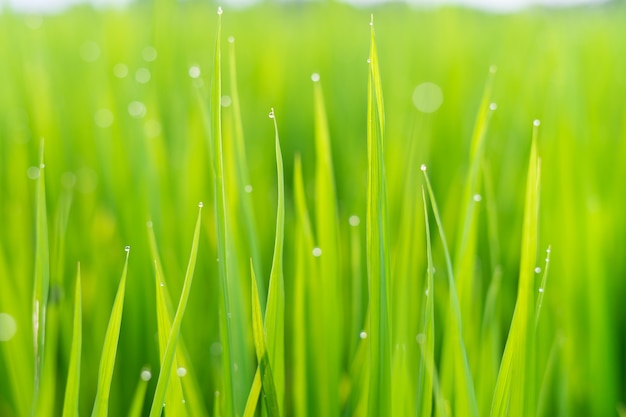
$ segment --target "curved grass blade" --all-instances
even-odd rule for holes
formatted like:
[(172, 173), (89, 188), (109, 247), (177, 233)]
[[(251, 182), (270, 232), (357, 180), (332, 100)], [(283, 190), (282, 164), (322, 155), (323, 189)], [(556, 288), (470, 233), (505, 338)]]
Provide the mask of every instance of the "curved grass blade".
[(537, 249), (537, 242), (539, 199), (540, 165), (537, 155), (537, 138), (539, 122), (535, 121), (528, 169), (524, 213), (518, 294), (512, 321), (503, 356), (497, 380), (491, 411), (491, 417), (516, 416), (523, 416), (536, 411), (535, 397), (534, 364), (535, 299), (534, 267)]
[(370, 334), (368, 338), (370, 342), (370, 377), (368, 415), (373, 416), (389, 415), (391, 410), (391, 374), (391, 339), (389, 319), (389, 284), (390, 270), (389, 266), (390, 248), (387, 235), (387, 215), (386, 186), (384, 162), (384, 109), (373, 21), (372, 15), (371, 25), (371, 40), (369, 62), (367, 127), (368, 149), (368, 190), (367, 231), (367, 256), (370, 294)]
[(106, 417), (108, 414), (108, 406), (111, 384), (115, 363), (124, 302), (125, 289), (130, 247), (126, 246), (126, 258), (122, 275), (114, 302), (105, 337), (103, 349), (99, 369), (97, 391), (94, 406), (92, 413), (92, 417)]
[(285, 377), (285, 355), (284, 336), (285, 314), (285, 300), (283, 268), (284, 225), (285, 221), (284, 178), (283, 162), (276, 118), (274, 109), (271, 109), (270, 117), (273, 121), (275, 133), (275, 146), (277, 170), (278, 194), (276, 229), (274, 251), (270, 276), (268, 298), (264, 321), (265, 327), (269, 364), (273, 372), (278, 404), (278, 415), (284, 415)]
[(198, 251), (200, 231), (201, 229), (201, 217), (203, 204), (199, 203), (198, 217), (196, 222), (188, 265), (179, 302), (176, 313), (173, 320), (166, 348), (161, 361), (161, 367), (153, 400), (150, 412), (150, 417), (156, 417), (160, 416), (163, 409), (166, 392), (170, 377), (178, 342), (182, 321), (191, 289)]
[(255, 274), (253, 265), (251, 260), (252, 296), (253, 330), (255, 347), (260, 375), (261, 385), (265, 396), (268, 415), (270, 417), (277, 417), (281, 415), (276, 388), (275, 381), (265, 339), (266, 329), (264, 325), (262, 315), (258, 294), (257, 278)]
[(32, 408), (32, 414), (35, 415), (39, 399), (41, 382), (44, 365), (45, 332), (46, 328), (46, 313), (50, 283), (50, 253), (49, 248), (45, 180), (44, 149), (43, 139), (40, 146), (40, 154), (39, 177), (37, 181), (36, 226), (36, 241), (35, 270), (33, 296), (33, 309), (32, 313), (35, 361), (34, 374), (34, 390)]
[(81, 285), (80, 264), (79, 262), (77, 271), (75, 293), (73, 328), (73, 332), (69, 366), (63, 410), (63, 417), (71, 417), (78, 416), (81, 360), (82, 336), (82, 315), (81, 292)]
[(261, 371), (259, 367), (257, 367), (253, 381), (246, 404), (243, 415), (243, 417), (254, 417), (256, 413), (256, 410), (260, 393), (262, 388)]
[(455, 412), (462, 410), (461, 415), (465, 415), (473, 417), (478, 417), (478, 410), (473, 382), (469, 367), (465, 346), (463, 338), (461, 312), (455, 282), (453, 269), (450, 254), (444, 232), (443, 226), (434, 194), (427, 172), (426, 166), (422, 164), (421, 169), (424, 175), (433, 213), (441, 239), (445, 257), (449, 289), (449, 302), (447, 323), (450, 325), (449, 334), (452, 339), (450, 347), (454, 369), (458, 376), (455, 379)]
[(147, 369), (143, 369), (141, 373), (139, 381), (134, 394), (130, 409), (129, 408), (128, 417), (141, 417), (145, 400), (145, 396), (148, 384), (148, 382), (151, 378), (151, 373)]

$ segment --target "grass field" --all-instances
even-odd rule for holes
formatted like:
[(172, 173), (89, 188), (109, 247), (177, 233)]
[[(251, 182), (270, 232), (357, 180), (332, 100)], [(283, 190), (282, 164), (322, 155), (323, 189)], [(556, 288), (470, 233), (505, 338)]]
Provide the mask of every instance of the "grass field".
[(77, 7), (54, 17), (0, 14), (0, 416), (160, 416), (348, 416), (626, 416), (626, 260), (626, 7), (619, 1), (596, 8), (552, 10), (532, 9), (507, 16), (449, 7), (421, 10), (395, 4), (360, 10), (336, 3), (267, 4), (218, 14), (216, 5), (161, 0), (116, 11)]

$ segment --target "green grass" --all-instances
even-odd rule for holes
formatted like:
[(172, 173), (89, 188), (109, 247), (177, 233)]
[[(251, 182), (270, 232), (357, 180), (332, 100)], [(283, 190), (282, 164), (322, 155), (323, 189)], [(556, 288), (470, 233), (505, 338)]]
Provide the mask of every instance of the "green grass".
[[(415, 9), (395, 3), (366, 11), (335, 3), (265, 4), (235, 11), (202, 1), (141, 3), (118, 11), (77, 7), (55, 17), (0, 14), (0, 264), (0, 415), (9, 417), (63, 415), (200, 416), (588, 416), (623, 416), (626, 399), (626, 322), (619, 303), (626, 295), (624, 276), (626, 121), (623, 42), (626, 10), (622, 1), (587, 9), (532, 9), (512, 15), (494, 15), (457, 8)], [(413, 89), (423, 82), (436, 83), (444, 93), (442, 106), (427, 114), (415, 107)]]

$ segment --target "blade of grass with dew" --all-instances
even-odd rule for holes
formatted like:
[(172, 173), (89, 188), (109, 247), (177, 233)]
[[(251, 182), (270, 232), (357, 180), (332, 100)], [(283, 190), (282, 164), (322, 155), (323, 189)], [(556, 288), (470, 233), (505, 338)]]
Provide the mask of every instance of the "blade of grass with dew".
[[(294, 200), (296, 215), (296, 259), (293, 304), (293, 348), (294, 362), (293, 379), (294, 413), (299, 416), (306, 417), (310, 409), (313, 415), (317, 415), (313, 388), (319, 386), (321, 379), (317, 367), (324, 358), (319, 356), (321, 349), (308, 349), (311, 343), (309, 335), (313, 334), (319, 337), (321, 324), (320, 320), (309, 320), (312, 306), (311, 299), (319, 300), (321, 287), (312, 282), (314, 278), (319, 276), (318, 265), (311, 253), (314, 243), (313, 233), (305, 195), (301, 160), (300, 155), (296, 155), (294, 165)], [(308, 366), (314, 360), (317, 365)], [(312, 391), (310, 397), (308, 389)]]
[[(462, 219), (456, 244), (454, 263), (454, 275), (461, 313), (466, 327), (464, 334), (464, 341), (468, 356), (468, 360), (479, 357), (474, 352), (480, 351), (479, 331), (482, 299), (478, 295), (476, 286), (479, 281), (475, 275), (476, 266), (477, 228), (477, 206), (481, 200), (479, 192), (479, 178), (483, 161), (486, 134), (491, 116), (496, 107), (494, 103), (490, 103), (492, 87), (496, 69), (493, 65), (489, 71), (471, 138), (469, 167), (462, 197), (460, 218)], [(455, 361), (451, 359), (454, 355), (454, 341), (447, 341), (456, 336), (449, 336), (445, 332), (443, 343), (443, 354), (441, 374), (441, 381), (444, 394), (452, 399), (458, 397), (462, 398), (464, 394), (455, 392), (458, 386), (455, 381), (459, 378), (455, 375), (458, 371)], [(475, 374), (479, 374), (476, 361), (469, 362)]]
[(270, 117), (274, 123), (278, 195), (276, 229), (273, 259), (270, 275), (268, 299), (264, 322), (267, 340), (267, 347), (270, 365), (273, 372), (278, 404), (279, 416), (284, 414), (285, 380), (285, 344), (284, 340), (285, 314), (285, 300), (283, 266), (284, 229), (285, 217), (284, 180), (283, 162), (278, 131), (278, 127), (275, 112), (271, 108)]
[(454, 414), (474, 417), (478, 417), (478, 411), (474, 386), (470, 370), (463, 337), (461, 312), (455, 284), (454, 274), (449, 250), (437, 204), (435, 198), (434, 193), (427, 172), (426, 166), (422, 164), (421, 169), (423, 173), (434, 216), (441, 239), (445, 259), (448, 278), (449, 294), (449, 303), (447, 315), (447, 326), (449, 326), (449, 333), (452, 338), (451, 351), (449, 360), (454, 361), (455, 379), (455, 387), (454, 392), (456, 395), (454, 403)]
[(128, 245), (125, 249), (126, 253), (126, 258), (121, 278), (115, 298), (105, 336), (103, 349), (101, 357), (99, 370), (96, 396), (92, 413), (92, 417), (106, 417), (108, 414), (108, 406), (111, 384), (118, 347), (118, 342), (121, 324), (123, 309), (130, 248)]
[(74, 311), (73, 324), (73, 332), (70, 357), (70, 361), (66, 386), (63, 410), (63, 417), (69, 417), (78, 416), (80, 381), (81, 358), (82, 340), (82, 311), (81, 296), (82, 298), (81, 286), (80, 263), (78, 263), (75, 289)]
[(417, 339), (422, 347), (422, 357), (420, 363), (418, 378), (417, 405), (418, 415), (423, 416), (431, 416), (432, 412), (433, 389), (432, 372), (428, 371), (434, 369), (434, 344), (435, 340), (434, 311), (434, 280), (432, 250), (430, 234), (430, 229), (426, 199), (424, 188), (422, 186), (422, 197), (424, 206), (425, 226), (427, 257), (427, 278), (425, 294), (426, 299), (425, 310), (423, 317), (423, 331), (421, 340)]
[(546, 255), (543, 273), (539, 287), (538, 294), (536, 302), (535, 315), (535, 329), (537, 328), (542, 308), (548, 274), (550, 262), (551, 249), (550, 245), (546, 250)]
[(356, 336), (364, 329), (367, 305), (363, 296), (364, 292), (362, 264), (362, 240), (359, 226), (361, 221), (357, 215), (351, 215), (348, 221), (350, 228), (350, 263), (351, 291), (352, 295), (351, 300), (351, 312), (352, 318), (350, 326), (350, 338), (349, 357), (353, 357), (356, 353), (361, 339)]
[[(315, 167), (315, 219), (317, 246), (321, 251), (319, 258), (319, 276), (317, 293), (323, 296), (323, 300), (315, 300), (316, 314), (324, 324), (321, 335), (322, 339), (317, 338), (311, 342), (316, 345), (317, 359), (314, 369), (320, 373), (316, 386), (314, 402), (316, 415), (333, 416), (339, 415), (339, 384), (341, 372), (341, 358), (344, 350), (342, 333), (343, 311), (337, 307), (342, 305), (340, 270), (339, 261), (340, 257), (338, 212), (331, 144), (323, 93), (319, 74), (313, 74), (314, 100), (314, 129), (316, 162)], [(323, 343), (327, 340), (333, 340), (333, 343)]]
[[(156, 297), (157, 319), (157, 327), (160, 359), (164, 359), (171, 330), (171, 320), (165, 300), (164, 289), (165, 285), (164, 278), (158, 267), (155, 267), (155, 285)], [(175, 353), (171, 366), (170, 375), (165, 396), (165, 403), (168, 407), (164, 410), (166, 415), (177, 416), (183, 416), (188, 415), (182, 388), (181, 380), (177, 373), (178, 366)], [(163, 363), (161, 363), (161, 370), (163, 367)]]
[(199, 202), (198, 214), (191, 247), (191, 251), (180, 298), (174, 319), (172, 323), (166, 348), (161, 360), (161, 367), (150, 412), (150, 417), (159, 417), (165, 405), (164, 403), (166, 392), (170, 378), (178, 343), (182, 321), (186, 308), (192, 285), (198, 250), (201, 227), (201, 217), (203, 204)]
[[(237, 178), (237, 186), (241, 196), (241, 206), (250, 253), (256, 268), (255, 272), (257, 276), (262, 277), (262, 259), (259, 247), (259, 241), (254, 213), (252, 194), (252, 187), (248, 170), (248, 164), (246, 156), (246, 151), (242, 118), (238, 91), (236, 57), (235, 48), (235, 38), (229, 37), (230, 94), (234, 125), (233, 145), (238, 173)], [(262, 279), (258, 284), (260, 301), (263, 311), (265, 307), (267, 299), (267, 292), (264, 281)]]
[(215, 52), (211, 95), (210, 100), (211, 123), (210, 146), (213, 172), (215, 181), (214, 188), (215, 219), (217, 236), (219, 286), (221, 295), (220, 300), (220, 329), (222, 349), (222, 361), (224, 404), (224, 415), (240, 415), (243, 407), (236, 395), (236, 388), (234, 380), (234, 353), (231, 305), (230, 297), (230, 285), (227, 255), (228, 242), (227, 223), (227, 212), (225, 191), (222, 136), (221, 99), (221, 22), (222, 10), (219, 6), (218, 11)]
[[(275, 380), (265, 338), (267, 329), (264, 324), (258, 294), (257, 278), (254, 272), (254, 267), (251, 260), (252, 296), (253, 333), (254, 335), (255, 348), (261, 385), (264, 395), (267, 414), (270, 417), (276, 417), (280, 416), (280, 409), (278, 393), (276, 389)], [(249, 401), (251, 405), (256, 404), (254, 401), (254, 393), (257, 391), (253, 391)]]
[(150, 372), (144, 369), (141, 373), (137, 386), (135, 390), (131, 404), (128, 413), (128, 417), (141, 417), (145, 401), (145, 399), (148, 383), (151, 377)]
[(384, 109), (373, 21), (373, 15), (370, 22), (371, 30), (371, 39), (369, 60), (367, 129), (368, 151), (368, 169), (367, 254), (370, 296), (370, 330), (368, 339), (370, 343), (370, 377), (368, 415), (373, 416), (389, 415), (391, 405), (390, 400), (391, 339), (389, 319), (389, 280), (390, 276), (389, 259), (390, 246), (388, 242), (386, 188), (384, 161)]
[(491, 412), (491, 417), (518, 416), (523, 416), (536, 411), (534, 379), (534, 341), (535, 325), (534, 315), (536, 307), (534, 293), (535, 289), (534, 278), (535, 261), (537, 249), (539, 198), (540, 166), (537, 154), (537, 138), (539, 122), (535, 120), (528, 169), (525, 198), (519, 281), (517, 299), (510, 329), (505, 348), (495, 389)]
[[(185, 407), (193, 417), (207, 415), (203, 402), (201, 390), (198, 386), (194, 371), (182, 337), (178, 342), (175, 361), (185, 372), (184, 378), (181, 377), (182, 388), (181, 397), (184, 393)], [(162, 346), (161, 335), (161, 328), (159, 327), (159, 338), (160, 355), (162, 356), (166, 348), (167, 340), (171, 327), (171, 323), (174, 312), (168, 288), (164, 281), (164, 274), (153, 225), (152, 221), (148, 221), (147, 225), (149, 246), (152, 259), (154, 259), (155, 267), (155, 273), (157, 276), (157, 297), (162, 296), (162, 307), (158, 308), (157, 314), (158, 324), (160, 326), (159, 311), (167, 314), (165, 317), (167, 326), (164, 326), (163, 333), (165, 336), (165, 342)], [(173, 403), (168, 398), (165, 403)], [(173, 364), (174, 369), (178, 372), (178, 368)], [(159, 297), (156, 302), (159, 303)]]
[(44, 158), (44, 144), (43, 139), (40, 146), (39, 165), (39, 176), (37, 182), (36, 225), (36, 239), (35, 270), (33, 296), (33, 308), (32, 312), (35, 360), (34, 375), (34, 389), (32, 407), (33, 416), (37, 411), (40, 393), (40, 388), (44, 366), (44, 362), (46, 326), (46, 314), (50, 282), (50, 256), (48, 236), (48, 227), (46, 203), (45, 171)]

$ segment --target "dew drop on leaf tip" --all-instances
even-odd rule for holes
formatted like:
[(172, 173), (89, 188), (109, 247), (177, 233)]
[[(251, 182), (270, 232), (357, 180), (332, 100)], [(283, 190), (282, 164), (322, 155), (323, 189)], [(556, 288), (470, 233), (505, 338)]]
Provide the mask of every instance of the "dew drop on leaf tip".
[(359, 335), (361, 339), (366, 339), (367, 337), (367, 333), (364, 331), (360, 332), (360, 335)]
[(275, 117), (273, 108), (272, 108), (269, 113), (269, 118), (273, 119)]
[(497, 103), (494, 102), (490, 104), (489, 107), (490, 110), (493, 111), (497, 110), (498, 106), (497, 107)]
[(533, 125), (537, 127), (540, 126), (541, 123), (539, 119), (535, 119), (533, 123)]
[(199, 208), (203, 208), (203, 202), (199, 202), (198, 205)]
[(420, 169), (421, 171), (426, 172), (427, 168), (425, 164), (421, 164)]
[(314, 82), (318, 82), (320, 81), (320, 77), (319, 73), (313, 73), (311, 76), (311, 80)]
[(130, 252), (130, 247), (131, 246), (127, 245), (124, 250), (126, 251), (124, 252), (128, 252), (126, 253)]
[(221, 6), (219, 6), (217, 10), (217, 14), (220, 15), (224, 14), (223, 13), (223, 10)]

